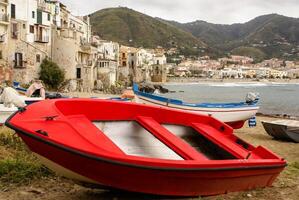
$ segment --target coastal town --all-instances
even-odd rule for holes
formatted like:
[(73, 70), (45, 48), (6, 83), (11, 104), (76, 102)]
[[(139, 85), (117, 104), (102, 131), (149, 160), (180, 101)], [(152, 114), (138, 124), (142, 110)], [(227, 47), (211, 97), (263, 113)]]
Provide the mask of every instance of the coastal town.
[(28, 83), (34, 79), (39, 77), (40, 65), (44, 59), (48, 59), (56, 63), (65, 73), (67, 91), (76, 91), (89, 92), (93, 90), (100, 90), (104, 87), (109, 87), (119, 83), (130, 85), (133, 81), (138, 82), (148, 81), (157, 82), (166, 82), (178, 77), (210, 78), (215, 79), (299, 79), (299, 62), (276, 59), (265, 60), (259, 63), (249, 57), (236, 55), (215, 59), (205, 56), (189, 58), (178, 53), (177, 48), (166, 49), (159, 46), (154, 49), (138, 48), (122, 45), (113, 41), (107, 41), (92, 32), (89, 16), (76, 16), (62, 3), (58, 1), (34, 0), (23, 1), (19, 0), (0, 0), (0, 81), (17, 81), (23, 83)]
[[(266, 2), (232, 0), (220, 6), (217, 0), (158, 1), (44, 0), (0, 0), (0, 200), (39, 199), (49, 200), (148, 199), (204, 199), (210, 200), (229, 199), (259, 199), (297, 200), (299, 191), (299, 36), (298, 4), (282, 4), (273, 0)], [(251, 13), (249, 22), (244, 17), (247, 13)], [(254, 12), (249, 8), (260, 9), (262, 12)], [(293, 16), (291, 7), (296, 8)], [(283, 7), (287, 12), (280, 13)], [(278, 9), (269, 5), (276, 5)]]

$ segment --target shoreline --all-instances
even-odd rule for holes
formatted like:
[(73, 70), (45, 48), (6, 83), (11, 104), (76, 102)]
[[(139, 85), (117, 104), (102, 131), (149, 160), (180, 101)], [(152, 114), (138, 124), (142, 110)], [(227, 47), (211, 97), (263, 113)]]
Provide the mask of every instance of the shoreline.
[(270, 83), (283, 84), (299, 84), (299, 79), (259, 79), (261, 80), (253, 79), (219, 79), (201, 78), (191, 78), (193, 77), (187, 78), (181, 78), (177, 77), (175, 78), (171, 77), (170, 79), (168, 76), (167, 81), (167, 82), (161, 84), (174, 83), (179, 83), (177, 84), (186, 83), (261, 83), (268, 84), (266, 83), (272, 84)]

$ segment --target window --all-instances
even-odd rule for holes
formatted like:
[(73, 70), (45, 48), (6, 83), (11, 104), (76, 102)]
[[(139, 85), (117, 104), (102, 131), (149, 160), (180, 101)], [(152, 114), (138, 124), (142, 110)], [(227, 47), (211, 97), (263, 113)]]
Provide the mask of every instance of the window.
[(160, 63), (158, 59), (157, 61), (157, 65), (160, 65)]
[(81, 68), (77, 68), (76, 71), (76, 77), (77, 79), (81, 79)]
[(41, 62), (41, 55), (40, 54), (36, 54), (36, 62), (39, 63)]
[(16, 18), (16, 11), (15, 13), (16, 9), (16, 8), (15, 4), (11, 4), (11, 18), (14, 19)]
[(37, 24), (43, 24), (43, 20), (41, 19), (43, 19), (42, 15), (42, 11), (37, 10)]
[(3, 59), (2, 50), (0, 50), (0, 59)]
[(23, 67), (23, 54), (21, 53), (15, 53), (15, 61), (14, 65), (15, 63), (14, 67), (16, 68)]
[(30, 33), (34, 33), (34, 26), (32, 25), (30, 25)]
[(126, 67), (126, 63), (127, 62), (123, 61), (122, 66)]
[(12, 37), (13, 39), (17, 39), (18, 37), (18, 24), (16, 23), (12, 23), (12, 30), (11, 28), (12, 32)]
[(23, 24), (23, 29), (26, 29), (26, 24)]
[(48, 12), (48, 21), (50, 21), (51, 20), (51, 16)]
[(32, 17), (34, 20), (35, 16), (35, 11), (32, 11)]

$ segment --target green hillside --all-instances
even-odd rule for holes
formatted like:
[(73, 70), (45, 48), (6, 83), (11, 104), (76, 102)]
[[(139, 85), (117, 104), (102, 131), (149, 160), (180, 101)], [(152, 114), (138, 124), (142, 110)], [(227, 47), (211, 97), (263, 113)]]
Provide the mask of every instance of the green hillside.
[(265, 58), (277, 57), (289, 59), (298, 58), (299, 46), (299, 19), (287, 17), (275, 14), (271, 14), (260, 16), (248, 22), (241, 24), (224, 25), (218, 24), (214, 24), (203, 21), (197, 21), (184, 24), (172, 21), (168, 21), (166, 22), (191, 33), (196, 37), (200, 39), (211, 47), (219, 50), (225, 53), (236, 53), (241, 51), (237, 48), (243, 48), (242, 53), (249, 52), (256, 54), (258, 51), (261, 57), (264, 53)]
[(167, 48), (174, 47), (181, 47), (197, 49), (206, 46), (201, 40), (195, 37), (191, 34), (174, 26), (160, 21), (156, 19), (128, 8), (118, 7), (120, 8), (114, 8), (104, 9), (91, 14), (92, 31), (100, 36), (104, 39), (116, 41), (122, 44), (131, 46), (140, 47), (154, 48), (158, 46), (162, 46)]

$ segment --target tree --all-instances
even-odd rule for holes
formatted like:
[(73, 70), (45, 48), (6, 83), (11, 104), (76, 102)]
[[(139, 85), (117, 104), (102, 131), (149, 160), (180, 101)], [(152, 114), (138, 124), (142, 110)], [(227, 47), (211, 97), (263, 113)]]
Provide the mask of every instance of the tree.
[(41, 70), (40, 71), (40, 80), (41, 80), (51, 89), (58, 89), (60, 85), (64, 82), (65, 77), (65, 73), (64, 72), (56, 63), (49, 60), (48, 59), (44, 59), (40, 66)]

